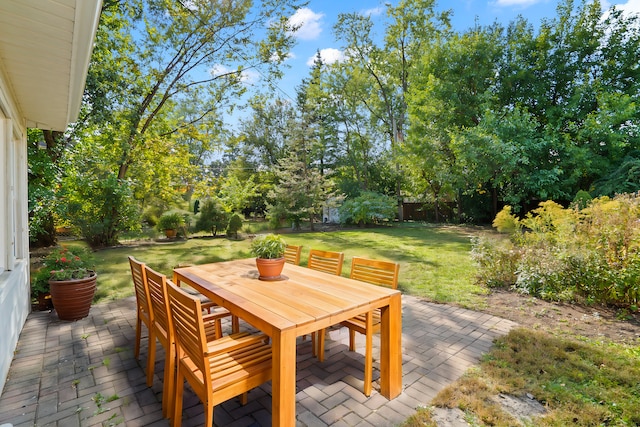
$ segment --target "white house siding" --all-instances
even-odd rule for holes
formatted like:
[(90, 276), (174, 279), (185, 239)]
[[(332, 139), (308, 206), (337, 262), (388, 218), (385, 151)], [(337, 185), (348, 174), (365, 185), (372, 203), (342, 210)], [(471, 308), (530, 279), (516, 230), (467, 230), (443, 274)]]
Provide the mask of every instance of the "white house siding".
[(30, 309), (27, 183), (27, 148), (26, 127), (62, 131), (77, 118), (103, 0), (74, 0), (48, 1), (0, 0), (0, 388), (2, 392), (18, 338)]
[(26, 128), (20, 125), (19, 120), (9, 115), (15, 110), (12, 106), (7, 90), (0, 78), (0, 163), (1, 167), (0, 172), (0, 344), (0, 393), (3, 389), (19, 336), (30, 309), (30, 297), (28, 251), (27, 184), (27, 153)]

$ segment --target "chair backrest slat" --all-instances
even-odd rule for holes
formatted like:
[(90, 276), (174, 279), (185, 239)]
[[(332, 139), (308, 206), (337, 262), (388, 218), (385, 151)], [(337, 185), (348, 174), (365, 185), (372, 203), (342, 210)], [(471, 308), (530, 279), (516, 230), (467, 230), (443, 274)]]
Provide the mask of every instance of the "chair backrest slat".
[(340, 252), (326, 251), (311, 249), (309, 255), (308, 264), (308, 268), (336, 275), (341, 275), (344, 257), (344, 253)]
[(186, 354), (191, 361), (206, 376), (203, 378), (204, 384), (211, 380), (209, 367), (204, 364), (207, 342), (202, 314), (202, 309), (200, 299), (190, 295), (178, 287), (170, 281), (167, 282), (170, 312), (175, 333), (175, 338), (177, 342), (177, 356), (178, 360), (182, 359)]
[(150, 303), (154, 318), (154, 322), (160, 326), (164, 330), (166, 339), (168, 339), (170, 332), (169, 307), (167, 298), (166, 283), (166, 276), (146, 266), (145, 271), (149, 291)]
[(139, 308), (149, 316), (150, 312), (149, 305), (149, 298), (148, 289), (146, 285), (146, 279), (145, 264), (136, 260), (133, 256), (128, 256), (132, 275), (137, 303)]
[(394, 262), (368, 259), (359, 257), (353, 257), (350, 278), (378, 285), (388, 287), (397, 290), (399, 270), (399, 264)]
[(287, 245), (284, 254), (285, 262), (296, 265), (299, 265), (300, 261), (302, 246), (291, 245)]

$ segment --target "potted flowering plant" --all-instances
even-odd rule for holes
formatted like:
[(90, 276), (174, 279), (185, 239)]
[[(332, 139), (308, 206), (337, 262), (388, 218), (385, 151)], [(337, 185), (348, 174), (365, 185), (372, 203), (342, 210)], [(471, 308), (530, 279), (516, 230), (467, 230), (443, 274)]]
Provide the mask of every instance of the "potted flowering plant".
[(36, 290), (40, 291), (44, 288), (43, 281), (47, 281), (54, 309), (61, 320), (76, 320), (86, 317), (89, 312), (96, 288), (97, 273), (92, 269), (90, 257), (83, 251), (76, 250), (72, 253), (68, 248), (63, 247), (54, 249), (43, 261), (44, 265), (34, 280)]
[(251, 251), (256, 257), (256, 263), (258, 270), (260, 280), (279, 280), (281, 277), (281, 273), (285, 263), (284, 254), (286, 247), (286, 242), (280, 235), (272, 234), (266, 234), (255, 237), (251, 243)]

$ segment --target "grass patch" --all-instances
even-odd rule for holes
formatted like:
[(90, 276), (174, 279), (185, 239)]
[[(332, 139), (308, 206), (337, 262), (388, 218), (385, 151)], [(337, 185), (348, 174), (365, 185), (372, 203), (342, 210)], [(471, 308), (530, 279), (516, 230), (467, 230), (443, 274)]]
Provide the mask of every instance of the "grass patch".
[[(331, 232), (288, 233), (284, 236), (288, 244), (303, 245), (301, 265), (306, 265), (310, 248), (345, 252), (344, 276), (349, 276), (352, 256), (359, 256), (384, 259), (399, 262), (401, 266), (399, 286), (404, 293), (426, 298), (440, 303), (453, 302), (466, 307), (480, 307), (483, 303), (481, 296), (487, 291), (474, 283), (475, 268), (470, 257), (471, 237), (476, 233), (475, 229), (462, 227), (410, 224), (402, 226), (357, 229)], [(224, 238), (203, 237), (164, 243), (143, 244), (102, 250), (95, 253), (96, 269), (99, 275), (96, 301), (121, 298), (133, 295), (133, 290), (127, 256), (131, 255), (146, 263), (152, 268), (171, 277), (173, 268), (180, 265), (200, 264), (252, 257), (249, 248), (250, 239), (232, 240)], [(82, 243), (70, 242), (75, 246)]]
[(474, 414), (479, 425), (504, 426), (519, 425), (519, 420), (503, 410), (491, 397), (500, 393), (518, 396), (532, 395), (547, 408), (546, 414), (532, 418), (533, 426), (597, 426), (602, 425), (623, 426), (640, 424), (640, 365), (638, 361), (640, 348), (608, 342), (588, 342), (554, 337), (548, 334), (520, 328), (512, 331), (507, 335), (496, 340), (494, 348), (486, 355), (478, 368), (468, 372), (459, 380), (441, 391), (432, 403), (438, 406), (461, 409)]

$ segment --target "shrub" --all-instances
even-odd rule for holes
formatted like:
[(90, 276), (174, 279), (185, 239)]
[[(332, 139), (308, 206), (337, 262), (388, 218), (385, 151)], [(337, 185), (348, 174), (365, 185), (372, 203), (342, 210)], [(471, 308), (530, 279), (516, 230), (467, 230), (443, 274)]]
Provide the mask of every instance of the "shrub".
[(242, 228), (243, 224), (242, 218), (237, 214), (233, 214), (230, 219), (226, 230), (227, 236), (233, 236), (237, 239), (238, 235), (238, 231)]
[(512, 207), (507, 205), (497, 214), (492, 224), (499, 232), (512, 234), (519, 230), (521, 227), (520, 223), (517, 217), (511, 213)]
[(142, 217), (142, 221), (152, 227), (156, 227), (159, 219), (162, 213), (162, 208), (158, 206), (151, 206), (143, 210)]
[(217, 201), (213, 199), (208, 199), (200, 204), (200, 213), (195, 225), (196, 231), (210, 231), (214, 237), (216, 236), (218, 231), (226, 229), (229, 221), (228, 215)]
[(632, 307), (637, 306), (640, 299), (640, 194), (627, 195), (612, 198), (604, 197), (594, 199), (582, 210), (575, 208), (565, 209), (551, 201), (541, 203), (539, 208), (531, 212), (521, 222), (527, 231), (511, 235), (512, 249), (508, 249), (499, 241), (475, 241), (472, 254), (479, 266), (478, 278), (490, 286), (509, 283), (515, 275), (514, 287), (523, 292), (546, 299), (566, 301), (580, 299), (588, 303), (601, 303)]
[(573, 207), (579, 210), (586, 208), (590, 203), (592, 199), (592, 196), (587, 192), (583, 190), (579, 190), (576, 194), (573, 201), (572, 202), (572, 207)]
[(134, 199), (129, 181), (119, 179), (113, 174), (109, 174), (101, 178), (91, 175), (76, 174), (70, 177), (66, 195), (68, 202), (62, 215), (70, 221), (80, 234), (92, 247), (110, 246), (117, 245), (120, 232), (140, 229), (140, 216)]
[(517, 263), (520, 257), (520, 252), (509, 239), (501, 238), (492, 238), (484, 237), (474, 237), (472, 240), (472, 247), (471, 256), (478, 266), (477, 280), (485, 284), (489, 287), (507, 287), (515, 284), (517, 277), (516, 273)]
[(353, 223), (363, 225), (377, 223), (386, 220), (391, 220), (395, 218), (397, 210), (397, 204), (394, 198), (374, 192), (367, 191), (355, 198), (346, 200), (343, 205), (339, 208), (340, 221), (343, 223)]
[(162, 214), (158, 220), (156, 227), (159, 231), (172, 230), (177, 230), (181, 228), (185, 225), (184, 217), (180, 213), (176, 212), (169, 212)]

